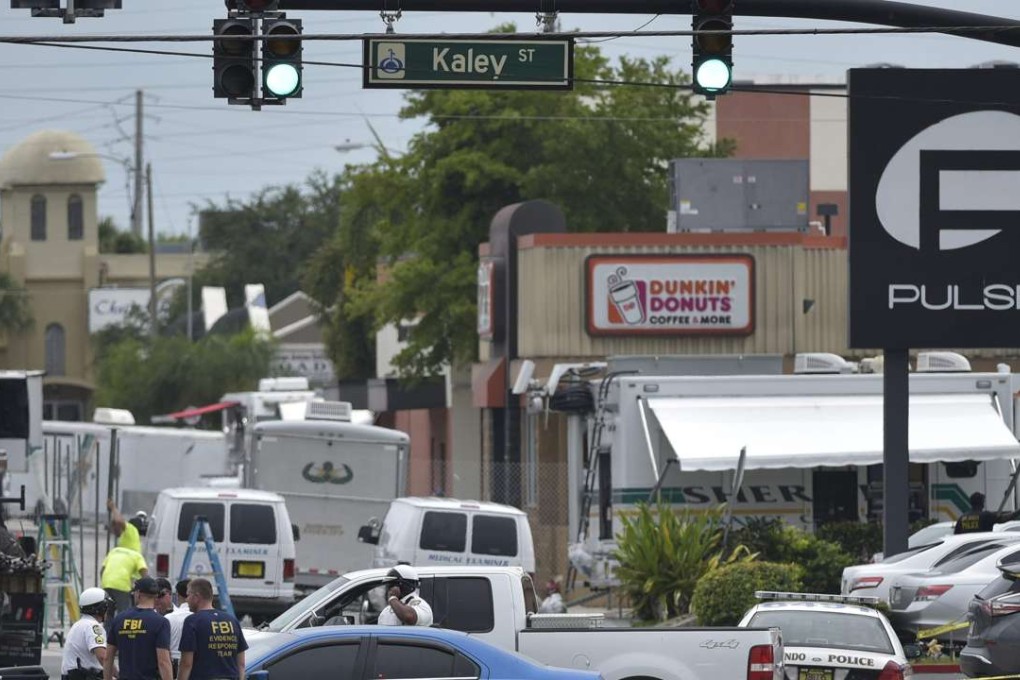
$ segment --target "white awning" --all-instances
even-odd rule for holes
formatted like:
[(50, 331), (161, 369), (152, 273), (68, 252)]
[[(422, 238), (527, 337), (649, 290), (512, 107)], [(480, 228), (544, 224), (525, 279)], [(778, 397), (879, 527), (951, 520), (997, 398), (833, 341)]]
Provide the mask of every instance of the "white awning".
[[(647, 401), (684, 470), (734, 470), (742, 447), (747, 446), (746, 469), (879, 464), (883, 456), (882, 397), (878, 395), (856, 396), (673, 398), (652, 398)], [(1003, 422), (990, 394), (911, 395), (910, 399), (909, 430), (910, 461), (920, 463), (1020, 457), (1020, 444)]]

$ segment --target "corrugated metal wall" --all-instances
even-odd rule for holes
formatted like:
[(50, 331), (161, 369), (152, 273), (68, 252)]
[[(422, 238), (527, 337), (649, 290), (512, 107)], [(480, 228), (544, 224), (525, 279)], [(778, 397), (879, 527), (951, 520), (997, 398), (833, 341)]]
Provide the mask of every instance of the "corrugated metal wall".
[[(841, 249), (805, 249), (799, 246), (652, 246), (530, 247), (519, 251), (519, 352), (521, 357), (600, 357), (631, 354), (733, 354), (766, 353), (790, 354), (796, 351), (843, 351), (846, 340), (846, 251)], [(751, 254), (755, 260), (755, 330), (750, 336), (592, 337), (586, 332), (585, 305), (585, 260), (590, 254), (623, 254), (716, 253)], [(804, 298), (816, 301), (807, 314), (802, 313)]]

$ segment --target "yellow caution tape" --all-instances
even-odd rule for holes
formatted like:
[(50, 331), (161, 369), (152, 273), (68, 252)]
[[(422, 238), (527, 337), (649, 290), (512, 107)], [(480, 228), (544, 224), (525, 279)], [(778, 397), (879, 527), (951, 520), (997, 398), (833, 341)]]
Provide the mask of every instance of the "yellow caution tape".
[(1012, 674), (1010, 675), (1003, 675), (987, 677), (983, 676), (982, 675), (981, 680), (1013, 680), (1020, 679), (1020, 674)]
[(951, 623), (936, 627), (927, 629), (922, 629), (917, 632), (917, 638), (920, 639), (935, 637), (944, 633), (950, 632), (966, 628), (970, 625), (969, 621), (967, 622), (961, 622)]

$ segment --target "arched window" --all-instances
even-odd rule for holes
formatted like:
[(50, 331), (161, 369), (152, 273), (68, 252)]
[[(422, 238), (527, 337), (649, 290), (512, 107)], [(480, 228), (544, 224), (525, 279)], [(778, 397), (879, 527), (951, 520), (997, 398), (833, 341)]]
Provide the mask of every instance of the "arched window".
[(35, 194), (31, 200), (31, 240), (36, 241), (46, 241), (46, 199), (43, 195)]
[(47, 326), (45, 332), (45, 369), (48, 375), (55, 376), (60, 376), (65, 375), (65, 331), (61, 324), (54, 323)]
[(84, 227), (83, 202), (80, 196), (76, 194), (73, 194), (68, 199), (67, 208), (68, 240), (83, 240)]

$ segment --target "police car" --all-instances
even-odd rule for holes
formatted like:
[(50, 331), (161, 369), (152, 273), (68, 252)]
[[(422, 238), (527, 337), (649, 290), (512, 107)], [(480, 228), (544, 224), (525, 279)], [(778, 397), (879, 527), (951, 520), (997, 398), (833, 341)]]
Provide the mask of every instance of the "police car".
[(903, 680), (913, 675), (904, 650), (887, 618), (869, 605), (878, 604), (878, 598), (871, 597), (759, 591), (754, 594), (762, 602), (747, 611), (738, 626), (745, 627), (777, 627), (781, 630), (784, 647), (785, 680)]

